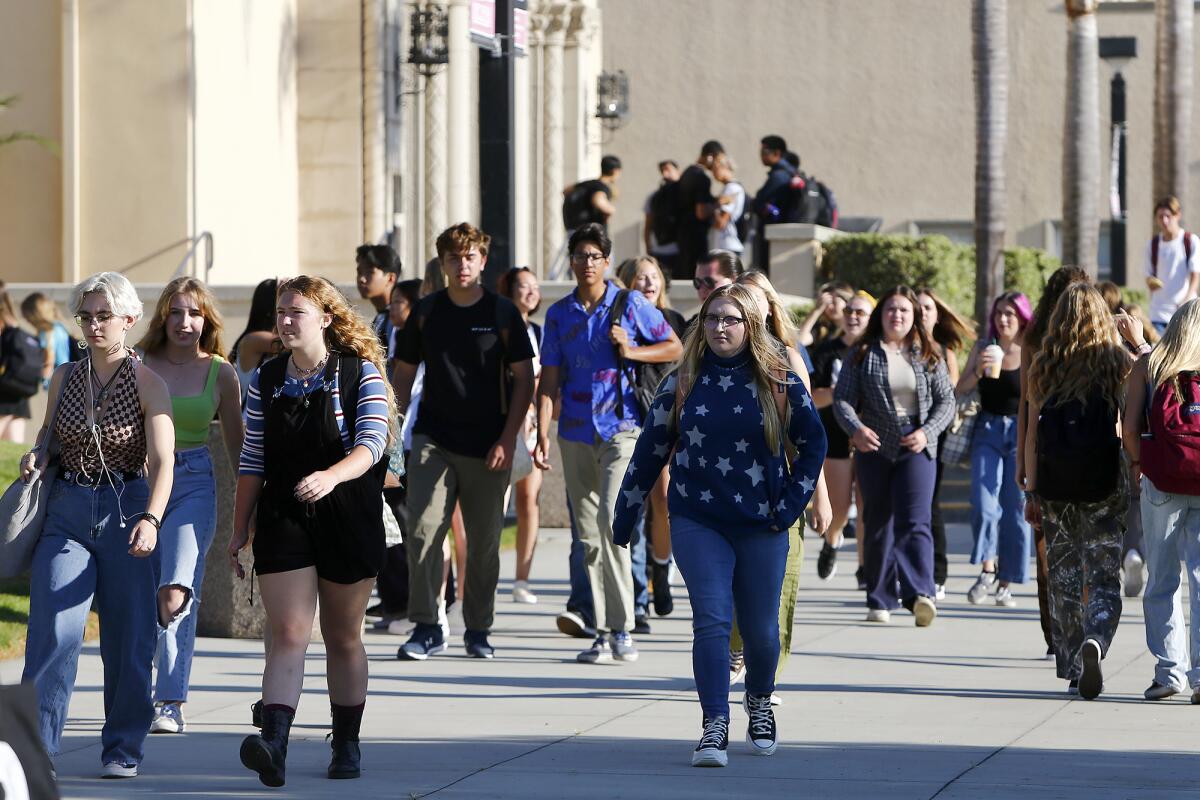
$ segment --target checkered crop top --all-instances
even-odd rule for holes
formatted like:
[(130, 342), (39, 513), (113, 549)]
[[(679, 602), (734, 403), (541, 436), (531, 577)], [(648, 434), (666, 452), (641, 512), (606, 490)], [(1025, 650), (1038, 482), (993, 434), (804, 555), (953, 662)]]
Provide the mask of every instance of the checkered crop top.
[[(107, 405), (99, 419), (99, 447), (103, 450), (104, 465), (114, 472), (133, 472), (143, 469), (147, 448), (143, 413), (137, 390), (137, 358), (131, 354), (118, 368), (118, 373), (106, 394)], [(82, 361), (67, 375), (55, 426), (60, 445), (60, 459), (63, 470), (80, 471), (90, 476), (97, 475), (101, 468), (100, 451), (89, 427), (87, 411), (88, 404), (99, 396), (100, 390), (94, 386), (89, 393), (88, 381), (92, 379), (88, 361)]]

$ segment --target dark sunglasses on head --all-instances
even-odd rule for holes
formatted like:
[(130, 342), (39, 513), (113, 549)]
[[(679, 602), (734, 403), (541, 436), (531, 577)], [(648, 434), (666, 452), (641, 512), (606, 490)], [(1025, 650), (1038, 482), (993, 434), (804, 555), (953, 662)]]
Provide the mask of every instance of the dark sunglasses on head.
[(715, 289), (717, 285), (716, 279), (709, 277), (693, 277), (693, 285), (696, 290), (700, 290), (702, 287), (711, 290)]

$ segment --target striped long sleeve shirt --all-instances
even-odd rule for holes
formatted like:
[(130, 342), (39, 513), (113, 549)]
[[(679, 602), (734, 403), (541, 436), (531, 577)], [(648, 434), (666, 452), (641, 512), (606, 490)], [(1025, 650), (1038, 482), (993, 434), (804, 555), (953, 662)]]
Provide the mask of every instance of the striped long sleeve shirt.
[[(373, 464), (382, 457), (386, 446), (388, 431), (388, 407), (386, 386), (377, 368), (369, 361), (363, 359), (359, 386), (356, 423), (352, 438), (345, 425), (337, 374), (329, 381), (321, 380), (309, 384), (308, 393), (319, 390), (330, 391), (336, 421), (347, 453), (355, 446), (362, 445), (370, 451)], [(265, 472), (263, 447), (264, 437), (263, 403), (259, 390), (259, 371), (255, 370), (250, 382), (245, 411), (245, 432), (238, 474), (262, 476)], [(288, 375), (278, 392), (293, 397), (300, 397), (304, 392), (303, 383)]]

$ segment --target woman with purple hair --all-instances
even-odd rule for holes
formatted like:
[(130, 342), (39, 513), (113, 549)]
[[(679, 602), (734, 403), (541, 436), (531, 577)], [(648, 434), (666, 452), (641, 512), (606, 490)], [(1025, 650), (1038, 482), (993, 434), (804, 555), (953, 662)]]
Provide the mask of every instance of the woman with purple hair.
[(982, 564), (982, 571), (966, 598), (975, 605), (983, 602), (994, 587), (996, 606), (1010, 607), (1016, 604), (1009, 587), (1011, 583), (1024, 583), (1028, 578), (1031, 549), (1031, 529), (1024, 517), (1024, 497), (1015, 479), (1017, 472), (1017, 418), (1021, 397), (1019, 373), (1023, 335), (1032, 318), (1032, 310), (1028, 297), (1018, 292), (1007, 292), (997, 298), (992, 305), (987, 338), (978, 341), (971, 352), (955, 390), (960, 397), (978, 387), (981, 407), (972, 434), (971, 457), (971, 515), (974, 540), (971, 564)]

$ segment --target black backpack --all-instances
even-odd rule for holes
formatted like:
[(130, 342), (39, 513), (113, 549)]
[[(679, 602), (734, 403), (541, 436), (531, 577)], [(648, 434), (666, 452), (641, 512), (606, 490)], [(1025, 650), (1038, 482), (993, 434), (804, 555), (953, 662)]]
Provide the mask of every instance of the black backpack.
[(1042, 406), (1037, 423), (1037, 457), (1036, 494), (1046, 500), (1064, 502), (1099, 502), (1110, 496), (1117, 488), (1121, 463), (1121, 442), (1116, 433), (1117, 409), (1094, 394), (1086, 404), (1074, 399), (1055, 405), (1048, 403)]
[(28, 398), (35, 394), (41, 384), (44, 361), (42, 349), (38, 339), (19, 327), (7, 325), (0, 334), (0, 402), (13, 402)]
[(595, 180), (586, 180), (576, 184), (565, 194), (562, 209), (563, 224), (567, 230), (573, 231), (591, 222), (597, 221), (598, 213), (594, 208), (591, 200), (596, 191), (604, 191), (599, 185), (602, 182)]
[[(641, 421), (646, 418), (654, 398), (659, 377), (656, 371), (644, 369), (645, 365), (637, 362), (631, 363), (622, 358), (618, 352), (616, 416), (624, 420), (625, 412), (623, 397), (626, 378), (626, 369), (632, 367), (634, 378), (632, 387)], [(629, 303), (629, 297), (632, 290), (622, 289), (616, 294), (610, 314), (610, 327), (620, 326)]]
[(651, 230), (657, 245), (662, 246), (671, 244), (677, 241), (680, 224), (680, 208), (681, 202), (679, 181), (670, 181), (662, 185), (650, 198)]
[[(744, 244), (747, 242), (750, 231), (753, 229), (753, 200), (747, 193), (744, 198), (742, 213), (738, 218), (734, 220), (736, 233), (739, 240)], [(746, 191), (742, 185), (744, 195)]]

